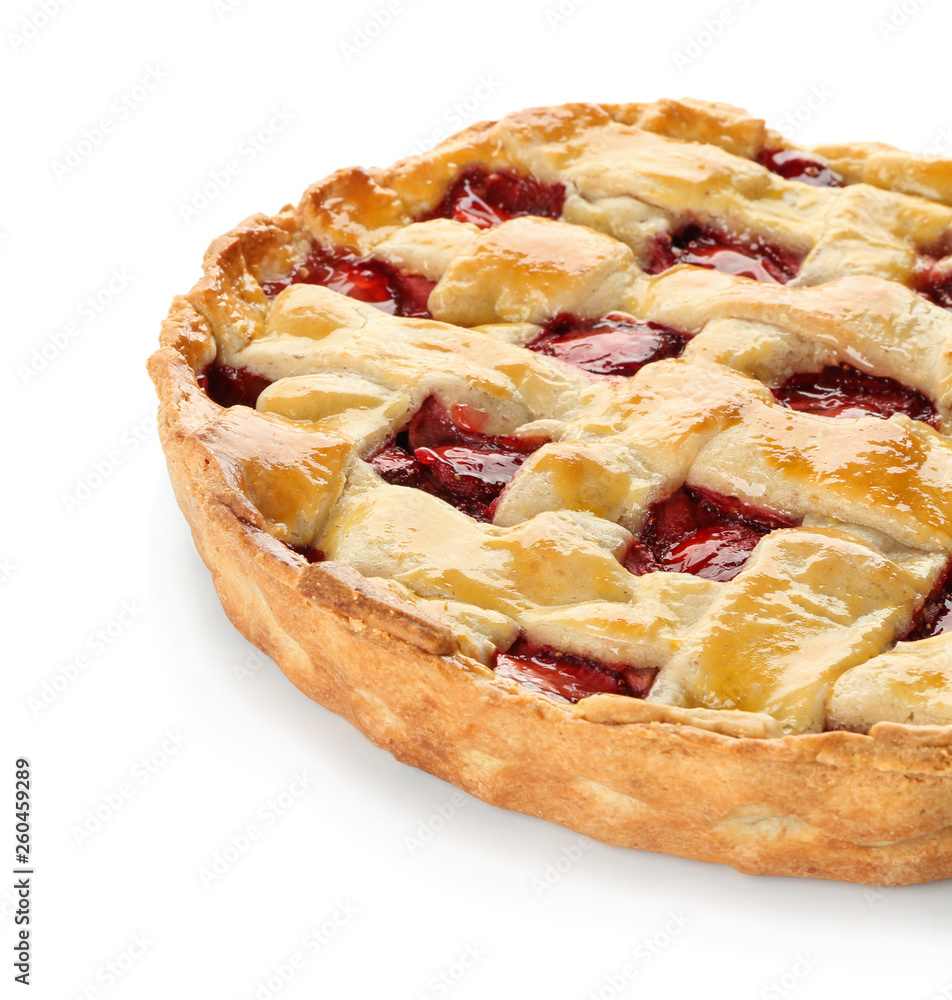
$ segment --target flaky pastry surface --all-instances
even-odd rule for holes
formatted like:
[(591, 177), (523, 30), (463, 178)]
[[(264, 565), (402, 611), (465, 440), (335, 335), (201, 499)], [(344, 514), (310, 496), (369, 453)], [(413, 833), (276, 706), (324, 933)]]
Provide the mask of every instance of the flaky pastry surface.
[[(786, 180), (755, 162), (761, 151), (790, 146), (745, 112), (722, 105), (668, 101), (650, 105), (576, 105), (527, 111), (469, 129), (428, 153), (385, 170), (341, 170), (274, 217), (256, 216), (211, 245), (202, 282), (173, 305), (150, 369), (159, 390), (163, 439), (176, 492), (229, 615), (307, 694), (350, 719), (380, 746), (493, 802), (550, 819), (612, 843), (730, 863), (745, 871), (811, 875), (882, 884), (947, 877), (952, 867), (952, 635), (898, 643), (952, 556), (952, 315), (911, 290), (918, 258), (952, 226), (952, 164), (867, 145), (814, 150), (851, 183), (832, 189)], [(548, 440), (519, 467), (486, 524), (430, 494), (383, 482), (368, 462), (431, 396), (484, 416), (486, 433)], [(685, 483), (780, 513), (800, 525), (767, 533), (736, 578), (724, 584), (681, 573), (631, 574), (620, 561), (652, 506)], [(612, 311), (667, 325), (692, 337), (680, 358), (649, 363), (631, 378), (600, 378), (525, 347), (556, 314), (596, 318)], [(492, 656), (519, 637), (609, 664), (647, 663), (659, 672), (646, 700), (603, 694), (565, 705), (492, 673)], [(840, 363), (917, 388), (935, 404), (939, 430), (904, 416), (831, 419), (784, 409), (769, 392), (790, 376)], [(392, 316), (319, 285), (292, 284), (270, 300), (267, 287), (295, 270), (315, 245), (345, 248), (434, 282), (427, 320)], [(657, 240), (690, 222), (762, 239), (800, 260), (795, 278), (781, 286), (683, 264), (651, 276), (645, 266)], [(516, 217), (490, 229), (431, 215), (460, 171), (475, 164), (565, 186), (561, 218)], [(215, 360), (270, 380), (255, 408), (217, 406), (196, 379)], [(327, 561), (310, 563), (292, 547), (321, 549)]]

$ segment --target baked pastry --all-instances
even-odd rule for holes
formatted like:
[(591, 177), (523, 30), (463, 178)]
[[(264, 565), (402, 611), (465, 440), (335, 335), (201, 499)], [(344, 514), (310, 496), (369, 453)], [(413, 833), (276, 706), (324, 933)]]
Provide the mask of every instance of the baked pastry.
[(349, 719), (378, 745), (488, 801), (563, 824), (608, 843), (727, 863), (745, 872), (816, 876), (886, 886), (952, 875), (952, 379), (952, 163), (872, 144), (799, 149), (738, 108), (689, 100), (533, 109), (474, 127), (388, 170), (345, 169), (308, 189), (298, 207), (251, 218), (210, 246), (201, 282), (174, 302), (149, 369), (159, 391), (161, 432), (174, 489), (230, 619), (308, 695)]

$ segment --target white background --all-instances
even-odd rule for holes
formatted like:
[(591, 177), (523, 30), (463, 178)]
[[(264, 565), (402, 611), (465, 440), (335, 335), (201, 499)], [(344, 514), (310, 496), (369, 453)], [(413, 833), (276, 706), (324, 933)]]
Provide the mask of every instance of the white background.
[[(335, 998), (677, 996), (928, 998), (952, 995), (949, 883), (876, 891), (854, 885), (744, 876), (724, 867), (594, 845), (583, 852), (571, 831), (482, 804), (392, 759), (299, 692), (226, 621), (171, 494), (153, 427), (154, 394), (143, 369), (170, 298), (193, 285), (209, 240), (254, 211), (275, 211), (333, 168), (391, 163), (442, 130), (530, 105), (589, 99), (619, 101), (690, 95), (736, 103), (777, 124), (798, 141), (877, 139), (916, 149), (947, 148), (952, 130), (948, 60), (952, 7), (931, 0), (887, 30), (891, 2), (684, 2), (564, 1), (558, 24), (544, 2), (400, 0), (386, 29), (366, 43), (358, 31), (387, 0), (353, 6), (247, 0), (138, 4), (104, 0), (28, 3), (13, 0), (2, 9), (0, 267), (4, 283), (2, 595), (5, 637), (0, 814), (0, 873), (13, 868), (13, 760), (26, 754), (35, 772), (34, 993), (38, 998)], [(0, 881), (0, 980), (12, 983), (11, 875)], [(240, 167), (224, 189), (193, 212), (195, 192), (232, 158)], [(217, 854), (238, 859), (203, 884)], [(80, 141), (104, 119), (99, 145)]]

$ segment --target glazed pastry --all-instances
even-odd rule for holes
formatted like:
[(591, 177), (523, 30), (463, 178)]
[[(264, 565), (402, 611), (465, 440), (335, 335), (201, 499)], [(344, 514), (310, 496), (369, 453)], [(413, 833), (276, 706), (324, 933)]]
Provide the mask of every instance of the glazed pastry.
[(887, 886), (952, 875), (952, 468), (952, 163), (872, 144), (799, 149), (738, 108), (688, 101), (536, 108), (476, 126), (388, 170), (346, 169), (308, 189), (298, 207), (251, 218), (209, 248), (203, 280), (173, 305), (150, 369), (161, 399), (161, 434), (177, 496), (230, 619), (309, 696), (346, 717), (378, 745), (490, 802), (543, 817), (609, 843), (728, 863), (745, 872), (816, 876)]

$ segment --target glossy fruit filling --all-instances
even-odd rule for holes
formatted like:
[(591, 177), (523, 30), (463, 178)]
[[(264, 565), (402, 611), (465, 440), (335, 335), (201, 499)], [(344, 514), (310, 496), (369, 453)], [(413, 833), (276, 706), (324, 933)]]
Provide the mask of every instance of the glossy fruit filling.
[(392, 484), (417, 488), (436, 496), (478, 520), (491, 521), (494, 503), (505, 486), (528, 456), (546, 441), (539, 439), (524, 439), (483, 434), (478, 428), (485, 420), (485, 413), (457, 404), (448, 409), (434, 397), (428, 397), (410, 422), (407, 430), (368, 460), (384, 480)]
[(294, 545), (289, 543), (284, 543), (288, 548), (302, 556), (310, 563), (323, 562), (326, 558), (324, 551), (318, 548), (311, 546)]
[(840, 174), (825, 164), (810, 158), (802, 152), (791, 149), (781, 149), (777, 150), (763, 150), (756, 158), (757, 162), (773, 172), (786, 179), (798, 181), (814, 186), (831, 187), (843, 187), (845, 182)]
[(680, 355), (689, 339), (688, 335), (659, 324), (639, 321), (623, 313), (610, 313), (597, 319), (584, 319), (567, 314), (559, 314), (546, 324), (543, 333), (527, 345), (530, 350), (560, 359), (592, 373), (604, 375), (632, 376), (646, 363)]
[(287, 279), (262, 283), (263, 290), (271, 299), (290, 284), (301, 283), (322, 285), (354, 299), (371, 304), (388, 314), (399, 316), (429, 318), (427, 302), (435, 283), (419, 275), (406, 274), (387, 262), (370, 256), (360, 256), (343, 247), (319, 247), (314, 248), (302, 264)]
[(940, 259), (945, 256), (942, 250), (938, 250), (935, 255), (927, 254), (921, 258), (913, 278), (913, 287), (921, 296), (945, 309), (952, 309), (952, 268), (948, 267), (948, 262)]
[(261, 392), (271, 384), (270, 380), (256, 374), (245, 368), (238, 368), (222, 365), (215, 361), (196, 377), (198, 384), (214, 402), (223, 407), (242, 405), (254, 408)]
[(572, 703), (594, 694), (609, 693), (642, 698), (646, 696), (657, 673), (657, 669), (625, 665), (608, 665), (598, 660), (567, 653), (520, 638), (505, 652), (496, 652), (492, 667), (498, 675), (516, 680), (529, 688)]
[(448, 218), (477, 225), (481, 228), (490, 228), (514, 217), (532, 215), (556, 219), (561, 216), (565, 197), (565, 189), (563, 184), (545, 184), (530, 176), (523, 176), (507, 170), (491, 171), (483, 166), (475, 165), (463, 170), (448, 189), (442, 202), (430, 213), (422, 217), (421, 221), (438, 218)]
[(795, 410), (831, 417), (855, 417), (871, 415), (886, 418), (895, 413), (900, 413), (938, 428), (938, 418), (935, 408), (929, 399), (918, 391), (890, 378), (870, 375), (845, 364), (837, 366), (828, 366), (818, 373), (802, 373), (793, 375), (778, 388), (771, 390), (776, 399), (784, 405)]
[(655, 275), (679, 263), (695, 265), (760, 281), (784, 284), (793, 278), (799, 269), (800, 258), (788, 251), (769, 245), (760, 237), (740, 238), (717, 230), (691, 225), (673, 235), (660, 237), (652, 246), (644, 269)]
[(952, 564), (950, 564), (922, 606), (916, 613), (907, 633), (902, 637), (902, 641), (913, 641), (952, 631)]
[(635, 540), (624, 560), (624, 566), (636, 575), (657, 571), (690, 573), (709, 580), (727, 582), (737, 575), (761, 537), (778, 528), (795, 527), (799, 522), (781, 514), (748, 505), (739, 500), (696, 487), (683, 486), (668, 498), (650, 506), (640, 538)]

